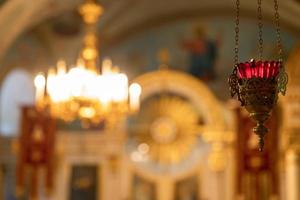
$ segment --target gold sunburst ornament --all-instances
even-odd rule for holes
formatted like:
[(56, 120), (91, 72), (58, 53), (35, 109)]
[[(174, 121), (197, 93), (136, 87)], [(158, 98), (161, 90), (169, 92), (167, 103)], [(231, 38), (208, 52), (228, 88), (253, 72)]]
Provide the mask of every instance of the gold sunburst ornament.
[(132, 136), (138, 144), (141, 144), (147, 147), (147, 153), (150, 159), (151, 160), (159, 164), (168, 165), (177, 164), (187, 158), (197, 143), (198, 134), (201, 132), (202, 126), (199, 122), (199, 114), (189, 102), (178, 96), (166, 94), (162, 94), (151, 98), (144, 103), (140, 112), (136, 117), (136, 121), (132, 128)]

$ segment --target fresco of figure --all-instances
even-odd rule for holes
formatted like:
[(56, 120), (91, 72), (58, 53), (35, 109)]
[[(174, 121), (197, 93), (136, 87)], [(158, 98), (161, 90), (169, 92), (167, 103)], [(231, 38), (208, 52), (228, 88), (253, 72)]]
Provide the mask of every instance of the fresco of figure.
[(201, 26), (197, 26), (194, 31), (194, 35), (195, 35), (193, 39), (185, 40), (183, 43), (183, 48), (188, 52), (189, 56), (189, 60), (190, 60), (188, 72), (193, 75), (203, 80), (212, 80), (214, 79), (216, 75), (215, 70), (215, 62), (217, 57), (219, 40), (213, 40), (207, 37), (205, 30), (205, 28)]

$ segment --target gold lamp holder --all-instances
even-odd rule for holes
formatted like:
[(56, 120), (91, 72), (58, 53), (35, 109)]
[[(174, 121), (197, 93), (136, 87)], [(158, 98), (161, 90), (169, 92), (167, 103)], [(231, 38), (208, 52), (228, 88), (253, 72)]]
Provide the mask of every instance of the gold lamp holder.
[(275, 16), (277, 39), (277, 44), (279, 51), (279, 61), (262, 61), (263, 47), (262, 28), (263, 24), (262, 23), (261, 0), (258, 0), (258, 13), (259, 47), (260, 60), (258, 61), (253, 60), (246, 62), (239, 63), (238, 59), (239, 45), (239, 28), (240, 0), (236, 0), (236, 17), (235, 40), (235, 66), (233, 72), (229, 78), (229, 84), (231, 93), (231, 97), (237, 95), (238, 99), (249, 113), (251, 118), (256, 122), (256, 126), (253, 128), (253, 132), (259, 136), (259, 150), (262, 151), (264, 146), (264, 136), (268, 133), (268, 129), (264, 125), (270, 115), (271, 111), (276, 104), (278, 99), (278, 93), (285, 95), (288, 78), (287, 74), (285, 71), (282, 61), (282, 48), (279, 21), (278, 4), (277, 0), (274, 0)]

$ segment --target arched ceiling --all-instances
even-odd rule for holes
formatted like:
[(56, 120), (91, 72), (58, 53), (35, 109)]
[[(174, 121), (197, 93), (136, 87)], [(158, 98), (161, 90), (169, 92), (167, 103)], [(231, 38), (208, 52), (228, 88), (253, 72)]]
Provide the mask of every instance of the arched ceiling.
[[(220, 0), (216, 1), (196, 0), (189, 0), (185, 1), (179, 0), (124, 0), (120, 1), (116, 0), (100, 0), (105, 8), (105, 13), (99, 25), (104, 36), (110, 41), (115, 41), (140, 31), (142, 29), (173, 20), (195, 16), (234, 15), (234, 5), (232, 0)], [(74, 10), (82, 0), (33, 0), (29, 3), (23, 0), (8, 0), (0, 8), (0, 36), (1, 40), (0, 51), (0, 59), (11, 45), (21, 34), (48, 19), (59, 15), (70, 10)], [(295, 0), (279, 0), (280, 6), (280, 12), (283, 26), (293, 31), (295, 34), (300, 35), (300, 3)], [(242, 15), (249, 17), (256, 17), (256, 1), (241, 1), (241, 5)], [(273, 18), (273, 0), (265, 0), (263, 10), (265, 19), (270, 20)]]

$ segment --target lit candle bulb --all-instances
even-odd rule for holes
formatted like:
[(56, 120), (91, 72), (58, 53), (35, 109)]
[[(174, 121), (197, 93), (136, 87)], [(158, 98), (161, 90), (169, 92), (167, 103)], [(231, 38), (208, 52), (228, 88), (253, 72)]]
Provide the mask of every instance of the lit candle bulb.
[(119, 74), (112, 74), (111, 77), (112, 81), (110, 85), (113, 92), (113, 97), (112, 97), (114, 102), (127, 102), (128, 100), (128, 79), (126, 75), (121, 73)]
[(112, 61), (109, 59), (104, 59), (102, 65), (102, 73), (103, 75), (108, 74), (110, 74), (112, 70)]
[(85, 68), (85, 64), (83, 59), (82, 58), (78, 58), (80, 59), (77, 59), (76, 67), (81, 68)]
[(34, 83), (36, 90), (36, 97), (35, 95), (36, 100), (36, 104), (40, 107), (43, 102), (44, 98), (45, 86), (46, 82), (45, 77), (43, 74), (39, 74), (35, 77), (34, 82)]
[(120, 74), (122, 82), (122, 90), (121, 88), (122, 94), (122, 100), (125, 102), (129, 101), (128, 100), (128, 76), (127, 78), (126, 74)]
[(58, 75), (62, 75), (66, 74), (66, 67), (67, 69), (65, 61), (61, 60), (57, 62), (57, 73)]
[(135, 83), (134, 83), (130, 85), (129, 90), (129, 98), (130, 110), (133, 112), (135, 112), (139, 110), (140, 106), (140, 97), (142, 90), (141, 86), (139, 84)]
[(115, 74), (119, 74), (120, 70), (118, 66), (114, 66), (111, 70), (112, 73)]
[(55, 80), (54, 80), (56, 76), (55, 71), (55, 69), (54, 68), (50, 68), (48, 71), (47, 77), (47, 81), (46, 88), (47, 93), (52, 100), (53, 96), (53, 92), (55, 91)]

